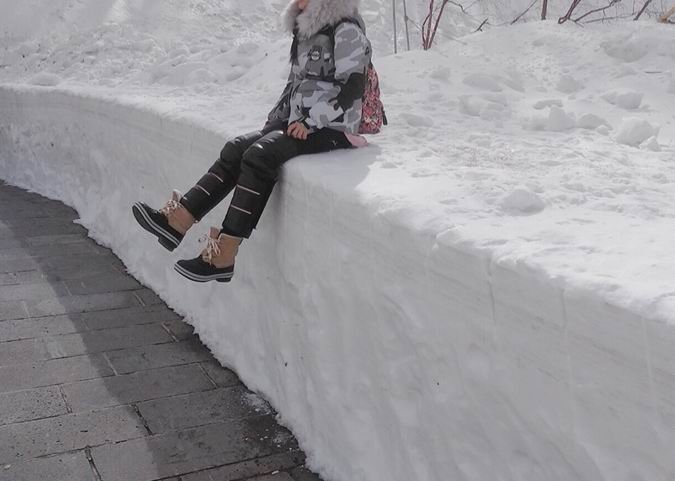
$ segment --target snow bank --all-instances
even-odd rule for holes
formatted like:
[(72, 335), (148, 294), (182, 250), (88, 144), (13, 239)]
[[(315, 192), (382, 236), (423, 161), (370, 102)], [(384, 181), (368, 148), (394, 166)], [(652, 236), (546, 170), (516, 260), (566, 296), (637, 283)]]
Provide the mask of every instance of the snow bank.
[[(186, 118), (172, 118), (165, 112), (139, 107), (136, 99), (77, 94), (63, 90), (5, 86), (0, 89), (0, 177), (75, 206), (93, 237), (114, 250), (134, 274), (185, 315), (222, 363), (235, 368), (248, 385), (264, 393), (298, 437), (313, 466), (330, 481), (491, 480), (571, 481), (671, 480), (675, 474), (675, 406), (675, 326), (662, 320), (674, 321), (675, 292), (662, 297), (659, 311), (636, 310), (609, 303), (613, 287), (601, 281), (594, 286), (566, 282), (537, 267), (537, 256), (499, 256), (500, 241), (481, 247), (475, 234), (459, 227), (439, 230), (430, 217), (412, 203), (401, 213), (387, 199), (371, 197), (372, 183), (385, 182), (388, 169), (374, 170), (365, 161), (374, 150), (296, 159), (290, 163), (255, 236), (241, 249), (235, 281), (230, 285), (195, 285), (175, 275), (170, 266), (175, 259), (196, 253), (195, 233), (171, 256), (135, 226), (128, 206), (139, 197), (157, 206), (171, 189), (207, 167), (222, 143), (222, 134)], [(530, 187), (515, 190), (504, 205), (530, 214), (544, 207)], [(222, 209), (199, 224), (198, 232), (221, 219)], [(592, 249), (578, 251), (592, 260)]]

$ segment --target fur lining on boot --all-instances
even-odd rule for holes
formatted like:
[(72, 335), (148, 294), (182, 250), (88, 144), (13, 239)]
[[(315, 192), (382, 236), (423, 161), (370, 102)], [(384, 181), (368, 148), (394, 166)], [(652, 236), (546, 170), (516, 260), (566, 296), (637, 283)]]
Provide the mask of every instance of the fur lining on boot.
[(352, 17), (357, 14), (360, 0), (311, 0), (304, 11), (299, 10), (294, 0), (287, 6), (282, 15), (285, 27), (289, 32), (293, 32), (297, 22), (298, 34), (301, 39), (307, 39), (315, 34), (325, 26), (334, 24), (340, 20), (347, 17)]

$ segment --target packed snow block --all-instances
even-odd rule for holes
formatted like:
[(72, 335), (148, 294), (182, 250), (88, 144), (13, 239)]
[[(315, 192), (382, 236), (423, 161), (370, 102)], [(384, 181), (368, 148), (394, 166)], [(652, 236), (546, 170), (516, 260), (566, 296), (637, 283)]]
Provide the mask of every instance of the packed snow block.
[(593, 114), (584, 114), (578, 119), (577, 123), (578, 127), (591, 130), (596, 129), (603, 126), (611, 129), (611, 126), (607, 120), (597, 115)]
[(457, 229), (433, 231), (434, 222), (413, 206), (393, 210), (362, 187), (370, 166), (357, 156), (343, 155), (338, 163), (309, 156), (289, 161), (256, 233), (241, 248), (234, 282), (227, 286), (191, 284), (172, 271), (173, 260), (194, 255), (200, 246), (194, 240), (221, 221), (225, 208), (221, 206), (199, 223), (172, 256), (135, 225), (129, 206), (138, 199), (160, 206), (173, 188), (186, 188), (215, 160), (227, 134), (131, 97), (119, 98), (32, 87), (0, 87), (0, 179), (61, 200), (77, 209), (92, 238), (113, 249), (134, 276), (151, 287), (188, 321), (222, 363), (236, 370), (249, 387), (264, 394), (307, 451), (310, 464), (329, 481), (496, 481), (671, 481), (675, 476), (675, 327), (612, 305), (588, 288), (572, 287), (526, 258), (498, 258), (496, 248), (480, 248)]
[(569, 113), (563, 109), (554, 105), (553, 104), (550, 108), (547, 116), (540, 114), (533, 115), (526, 124), (526, 128), (537, 131), (542, 130), (556, 132), (562, 132), (576, 128), (577, 123), (574, 113)]
[(556, 88), (561, 92), (565, 93), (570, 94), (576, 93), (584, 88), (584, 84), (579, 81), (571, 75), (563, 75), (560, 79), (558, 83)]
[(625, 91), (614, 91), (603, 95), (602, 98), (612, 105), (628, 110), (634, 110), (640, 108), (645, 93), (628, 90)]
[(616, 139), (618, 143), (633, 146), (637, 146), (652, 137), (656, 137), (660, 131), (659, 127), (653, 125), (644, 119), (634, 117), (630, 117), (622, 120), (617, 133)]

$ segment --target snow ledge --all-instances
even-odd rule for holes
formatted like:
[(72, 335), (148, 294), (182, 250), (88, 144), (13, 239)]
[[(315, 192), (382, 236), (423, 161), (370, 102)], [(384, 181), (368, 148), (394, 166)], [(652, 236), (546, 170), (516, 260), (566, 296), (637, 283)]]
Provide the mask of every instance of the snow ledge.
[[(129, 208), (136, 199), (159, 205), (173, 187), (185, 187), (208, 167), (224, 142), (222, 135), (187, 119), (174, 119), (142, 106), (56, 88), (0, 86), (0, 178), (75, 207), (95, 240), (112, 248), (134, 274), (188, 320), (222, 363), (235, 369), (250, 388), (263, 392), (297, 436), (313, 467), (331, 481), (513, 480), (664, 481), (675, 478), (675, 327), (612, 305), (588, 291), (576, 290), (526, 266), (493, 262), (489, 251), (475, 249), (447, 233), (435, 234), (377, 216), (343, 185), (337, 186), (301, 158), (289, 164), (254, 237), (242, 249), (232, 285), (194, 285), (176, 276), (172, 269), (173, 260), (195, 254), (197, 234), (191, 233), (175, 255), (168, 255), (135, 225)], [(225, 213), (222, 207), (198, 226), (201, 232)], [(367, 173), (354, 174), (352, 187)]]

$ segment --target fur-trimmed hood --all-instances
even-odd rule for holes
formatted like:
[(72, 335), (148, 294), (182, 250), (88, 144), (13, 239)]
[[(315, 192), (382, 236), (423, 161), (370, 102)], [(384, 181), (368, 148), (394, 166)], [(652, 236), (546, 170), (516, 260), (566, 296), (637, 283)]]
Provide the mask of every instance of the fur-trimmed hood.
[(299, 38), (306, 39), (315, 34), (325, 26), (334, 24), (340, 20), (347, 17), (354, 17), (358, 12), (360, 0), (311, 0), (305, 10), (301, 11), (296, 5), (296, 1), (292, 0), (283, 12), (282, 16), (285, 28), (291, 33), (297, 26)]

